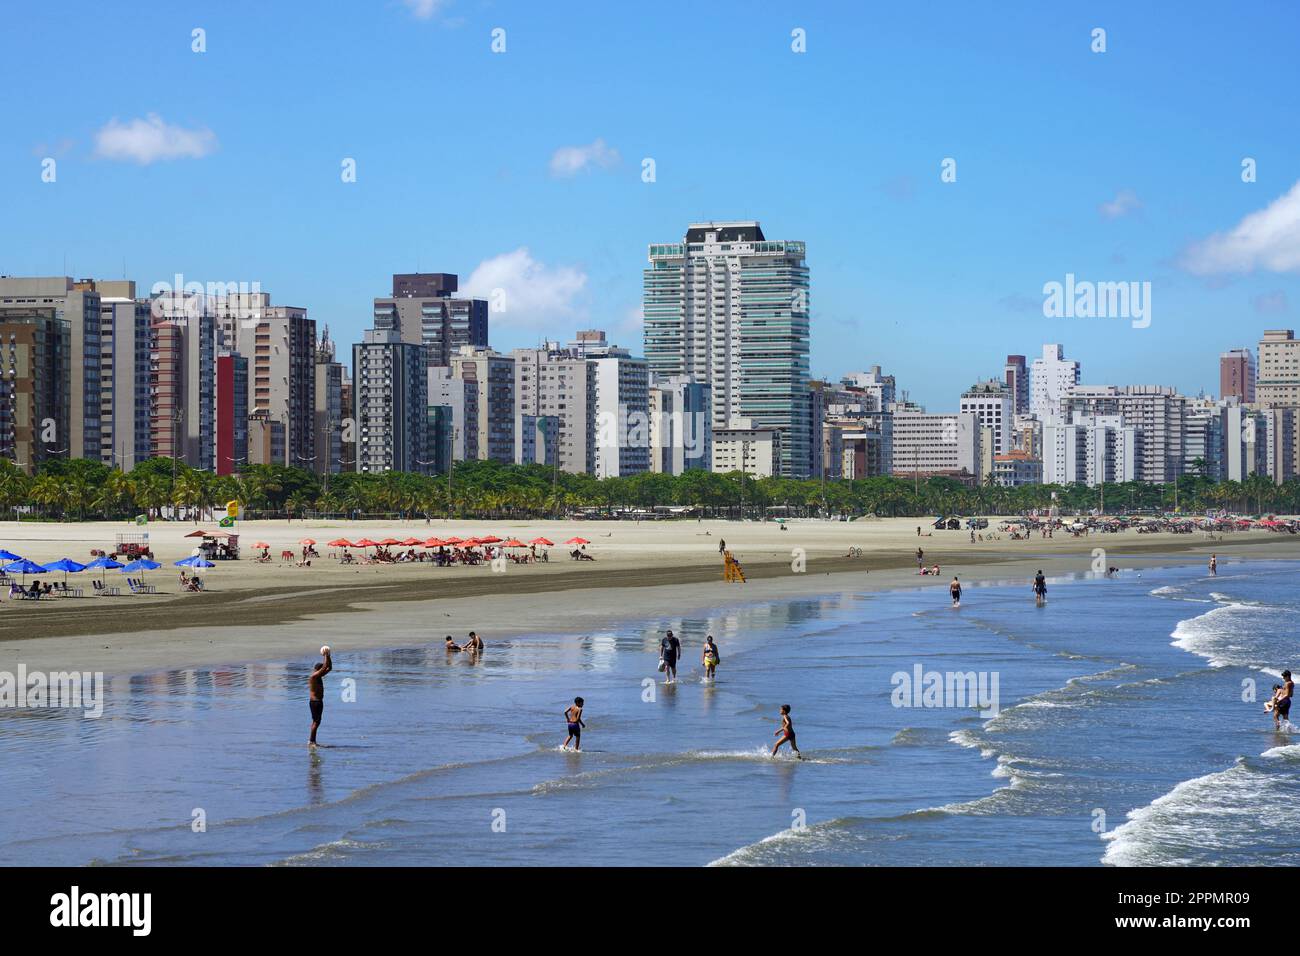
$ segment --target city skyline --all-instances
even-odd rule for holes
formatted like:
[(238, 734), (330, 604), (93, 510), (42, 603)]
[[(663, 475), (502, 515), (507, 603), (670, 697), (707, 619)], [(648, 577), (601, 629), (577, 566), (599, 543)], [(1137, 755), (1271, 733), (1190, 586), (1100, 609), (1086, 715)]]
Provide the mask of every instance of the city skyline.
[[(692, 17), (692, 31), (673, 29), (689, 7), (664, 3), (650, 19), (590, 4), (562, 23), (524, 5), (485, 6), (458, 0), (333, 12), (314, 19), (254, 7), (179, 11), (160, 5), (127, 23), (90, 4), (16, 7), (0, 70), (13, 95), (0, 163), (0, 203), (25, 229), (0, 241), (0, 274), (134, 279), (143, 291), (180, 273), (199, 282), (256, 282), (279, 301), (303, 307), (341, 343), (359, 342), (393, 272), (457, 272), (465, 295), (506, 290), (506, 311), (492, 314), (492, 346), (503, 352), (592, 327), (639, 351), (642, 273), (648, 244), (672, 240), (688, 221), (758, 218), (771, 234), (805, 241), (812, 277), (810, 374), (831, 379), (871, 363), (890, 369), (918, 403), (946, 410), (972, 381), (1000, 374), (1000, 359), (1053, 342), (1108, 381), (1162, 383), (1189, 395), (1218, 392), (1218, 353), (1256, 344), (1263, 329), (1295, 327), (1295, 256), (1286, 252), (1300, 222), (1296, 132), (1265, 120), (1282, 112), (1297, 69), (1284, 52), (1289, 30), (1253, 30), (1234, 14), (1194, 5), (1174, 23), (1110, 4), (1064, 19), (1026, 4), (1001, 18), (943, 3), (908, 11), (746, 9), (746, 17)], [(1123, 318), (1045, 318), (1043, 286), (1067, 281), (1151, 283), (1145, 328)], [(743, 63), (727, 112), (687, 104), (661, 116), (659, 76), (701, 60)], [(98, 87), (41, 68), (21, 35), (58, 32), (72, 15), (65, 55), (114, 81)], [(1191, 67), (1209, 35), (1237, 83), (1254, 91), (1249, 103)], [(1298, 14), (1280, 3), (1260, 6), (1257, 18), (1289, 27)], [(336, 45), (341, 19), (352, 42), (345, 58)], [(864, 109), (830, 112), (815, 104), (844, 101)], [(1094, 52), (1093, 29), (1105, 29), (1106, 51)], [(944, 160), (955, 160), (956, 182), (943, 182)], [(576, 88), (561, 116), (548, 107)], [(644, 160), (654, 160), (654, 182), (643, 182)], [(434, 83), (423, 66), (431, 55), (439, 65)], [(104, 225), (85, 229), (89, 209)]]

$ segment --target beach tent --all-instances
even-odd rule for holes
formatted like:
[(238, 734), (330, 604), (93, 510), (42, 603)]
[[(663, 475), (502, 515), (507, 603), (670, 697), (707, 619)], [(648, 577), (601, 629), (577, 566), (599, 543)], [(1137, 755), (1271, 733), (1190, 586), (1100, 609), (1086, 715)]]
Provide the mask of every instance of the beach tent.
[(85, 570), (87, 566), (66, 558), (64, 558), (43, 567), (45, 571), (50, 572), (62, 571), (64, 575), (64, 582), (66, 585), (67, 573), (78, 573)]

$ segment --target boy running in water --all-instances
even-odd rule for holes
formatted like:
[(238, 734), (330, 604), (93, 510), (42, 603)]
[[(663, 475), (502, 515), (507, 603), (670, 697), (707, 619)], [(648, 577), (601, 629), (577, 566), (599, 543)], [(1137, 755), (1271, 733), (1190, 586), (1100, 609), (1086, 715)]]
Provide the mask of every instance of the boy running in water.
[(567, 708), (564, 713), (567, 724), (568, 735), (561, 749), (566, 750), (571, 739), (575, 744), (574, 751), (580, 751), (580, 742), (581, 732), (585, 725), (582, 719), (582, 711), (584, 703), (583, 697), (575, 697), (573, 705)]
[(795, 733), (790, 715), (790, 705), (785, 704), (780, 707), (782, 725), (773, 735), (781, 737), (774, 745), (771, 754), (772, 758), (776, 756), (780, 746), (788, 742), (796, 756), (801, 760), (801, 754), (796, 743)]

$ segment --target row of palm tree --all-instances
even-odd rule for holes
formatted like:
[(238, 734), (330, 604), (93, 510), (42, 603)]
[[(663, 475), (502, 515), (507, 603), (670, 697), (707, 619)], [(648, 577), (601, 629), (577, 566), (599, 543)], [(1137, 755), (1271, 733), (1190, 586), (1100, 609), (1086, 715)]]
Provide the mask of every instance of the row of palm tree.
[(1021, 514), (1055, 505), (1068, 513), (1104, 509), (1109, 513), (1220, 509), (1240, 513), (1300, 513), (1300, 481), (1293, 479), (1278, 485), (1262, 474), (1240, 481), (1215, 481), (1199, 474), (1172, 483), (1123, 482), (1094, 487), (1080, 485), (968, 486), (941, 476), (924, 480), (886, 476), (852, 480), (808, 480), (690, 471), (678, 476), (648, 473), (622, 479), (560, 473), (541, 465), (510, 465), (488, 461), (459, 462), (452, 477), (398, 472), (321, 476), (297, 467), (250, 464), (234, 475), (216, 475), (164, 457), (142, 462), (128, 473), (89, 460), (48, 460), (30, 477), (8, 461), (0, 460), (0, 514), (35, 513), (48, 518), (74, 520), (168, 514), (200, 519), (232, 499), (254, 514), (289, 517), (311, 514), (528, 518), (682, 505), (706, 516), (730, 517), (779, 512), (793, 516), (918, 516), (960, 514)]

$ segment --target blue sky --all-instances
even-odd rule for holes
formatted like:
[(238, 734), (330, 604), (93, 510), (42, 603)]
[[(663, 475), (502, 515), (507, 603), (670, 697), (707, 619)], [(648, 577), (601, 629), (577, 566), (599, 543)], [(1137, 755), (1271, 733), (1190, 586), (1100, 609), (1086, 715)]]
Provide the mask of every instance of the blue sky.
[[(345, 345), (359, 338), (393, 271), (452, 271), (481, 290), (505, 287), (507, 312), (492, 315), (492, 344), (501, 350), (598, 326), (639, 351), (640, 282), (648, 243), (678, 240), (692, 219), (759, 218), (769, 238), (806, 240), (812, 280), (813, 372), (827, 377), (879, 363), (931, 410), (955, 409), (961, 388), (1000, 371), (1006, 353), (1038, 354), (1044, 342), (1062, 342), (1089, 383), (1155, 383), (1216, 392), (1218, 352), (1256, 342), (1262, 329), (1294, 326), (1300, 301), (1300, 125), (1295, 122), (1300, 14), (1293, 3), (866, 3), (693, 2), (544, 4), (445, 0), (291, 3), (77, 3), (9, 1), (1, 44), (0, 273), (136, 278), (144, 290), (181, 272), (187, 280), (258, 282), (277, 303), (304, 306)], [(1151, 282), (1151, 321), (1043, 317), (1043, 285), (1069, 274), (1092, 281)], [(939, 181), (944, 158), (956, 160), (957, 182)], [(356, 160), (357, 182), (341, 182), (343, 159)], [(206, 53), (191, 51), (193, 29), (206, 30)], [(1106, 52), (1091, 52), (1095, 27), (1106, 29)], [(1256, 182), (1241, 181), (1244, 157), (1256, 160)], [(656, 182), (641, 181), (643, 158), (655, 159)], [(793, 29), (806, 31), (806, 53), (791, 51)], [(493, 29), (505, 29), (505, 53), (491, 51)], [(45, 157), (57, 161), (55, 182), (41, 180)]]

